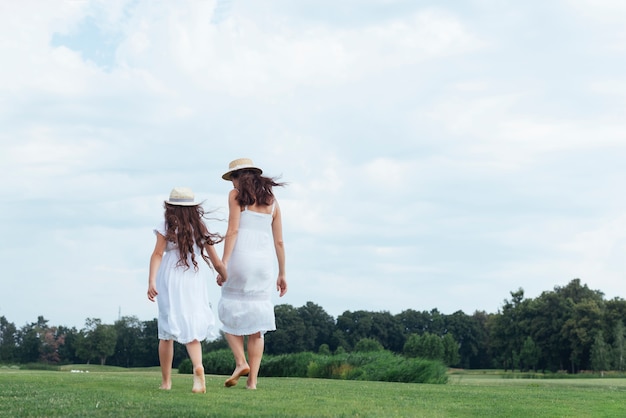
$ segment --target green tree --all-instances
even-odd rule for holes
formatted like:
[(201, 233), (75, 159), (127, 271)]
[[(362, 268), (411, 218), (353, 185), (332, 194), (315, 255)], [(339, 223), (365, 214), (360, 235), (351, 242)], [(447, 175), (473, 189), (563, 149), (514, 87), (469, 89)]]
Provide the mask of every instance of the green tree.
[(318, 350), (318, 354), (325, 355), (331, 355), (331, 353), (330, 348), (328, 344), (321, 344)]
[(304, 322), (300, 316), (297, 309), (290, 305), (284, 304), (275, 306), (276, 330), (265, 335), (265, 353), (274, 355), (278, 354), (295, 353), (305, 351), (306, 343), (306, 327)]
[[(154, 319), (142, 322), (141, 342), (138, 349), (138, 364), (142, 367), (156, 366), (159, 365), (158, 350), (159, 341), (158, 338), (158, 322), (156, 318)], [(177, 367), (177, 363), (174, 363), (174, 367)]]
[(48, 327), (48, 322), (43, 316), (39, 316), (37, 322), (31, 323), (24, 326), (19, 330), (18, 335), (19, 358), (22, 363), (39, 362), (42, 350), (42, 335), (44, 334), (44, 330)]
[(373, 324), (373, 316), (371, 312), (360, 310), (354, 312), (346, 311), (337, 317), (336, 329), (340, 332), (347, 344), (348, 345), (343, 347), (350, 351), (360, 339), (369, 337), (371, 335), (371, 331)]
[(487, 358), (488, 347), (487, 314), (484, 312), (475, 312), (471, 317), (461, 311), (457, 311), (445, 317), (445, 326), (448, 334), (452, 334), (458, 345), (458, 353), (459, 359), (451, 364), (457, 364), (463, 368), (489, 368), (491, 365)]
[(613, 334), (614, 339), (612, 349), (612, 362), (614, 370), (622, 371), (626, 370), (626, 346), (625, 342), (626, 336), (626, 331), (624, 327), (623, 321), (619, 320), (616, 324), (614, 328)]
[(10, 322), (2, 315), (0, 318), (0, 363), (9, 363), (14, 362), (17, 358), (16, 354), (17, 348), (17, 330), (14, 324)]
[(531, 303), (530, 307), (532, 318), (530, 325), (529, 334), (533, 339), (541, 355), (537, 366), (544, 371), (548, 370), (553, 372), (566, 369), (567, 367), (570, 352), (567, 340), (561, 332), (566, 321), (571, 315), (574, 304), (571, 299), (567, 299), (555, 291), (545, 291), (536, 299)]
[(78, 335), (78, 330), (74, 327), (59, 326), (57, 329), (58, 334), (64, 336), (63, 340), (63, 344), (58, 346), (59, 363), (64, 364), (77, 363), (79, 359), (76, 354), (76, 342)]
[(364, 338), (359, 340), (355, 346), (354, 349), (355, 352), (370, 352), (383, 351), (384, 347), (382, 345), (378, 340), (371, 338)]
[(316, 348), (325, 343), (329, 343), (335, 330), (335, 322), (334, 318), (324, 311), (322, 307), (311, 302), (307, 302), (304, 306), (297, 308), (296, 310), (304, 325), (305, 329), (303, 337), (303, 351), (315, 351)]
[(594, 343), (591, 348), (591, 366), (594, 371), (599, 371), (603, 377), (604, 376), (604, 372), (610, 368), (610, 347), (606, 343), (604, 339), (602, 331), (598, 331), (595, 337)]
[(106, 358), (114, 353), (117, 340), (117, 334), (113, 325), (102, 324), (101, 320), (96, 318), (86, 318), (85, 327), (80, 331), (77, 346), (77, 355), (88, 363), (94, 359), (98, 359), (101, 365), (106, 364)]
[(437, 335), (429, 333), (424, 333), (423, 335), (413, 334), (409, 336), (404, 346), (403, 354), (408, 357), (416, 357), (435, 360), (444, 360), (444, 347), (442, 338)]
[(522, 365), (522, 370), (531, 370), (536, 371), (539, 362), (540, 356), (540, 350), (537, 346), (532, 338), (529, 336), (525, 339), (519, 354), (519, 358)]
[(571, 372), (575, 373), (582, 369), (590, 367), (589, 359), (590, 355), (590, 350), (596, 333), (601, 329), (601, 324), (602, 312), (601, 307), (596, 300), (588, 299), (584, 299), (574, 305), (571, 317), (565, 321), (562, 331), (563, 336), (568, 340), (570, 349), (570, 362)]
[(114, 352), (109, 359), (109, 364), (124, 367), (135, 367), (140, 366), (140, 345), (142, 342), (142, 324), (136, 316), (125, 316), (118, 319), (113, 325), (116, 332), (117, 338), (116, 344)]
[(499, 366), (506, 370), (519, 368), (519, 353), (522, 347), (524, 338), (529, 334), (530, 322), (531, 322), (530, 313), (530, 300), (524, 300), (524, 292), (521, 288), (516, 291), (511, 293), (511, 300), (505, 300), (501, 311), (493, 319), (490, 323), (490, 336), (492, 352)]
[(447, 333), (442, 339), (443, 351), (442, 360), (445, 364), (449, 366), (453, 366), (458, 365), (460, 359), (459, 350), (459, 345), (451, 333)]
[(430, 313), (426, 311), (416, 311), (412, 309), (406, 309), (396, 316), (400, 323), (405, 336), (409, 336), (412, 334), (416, 334), (421, 335), (429, 330), (432, 318)]

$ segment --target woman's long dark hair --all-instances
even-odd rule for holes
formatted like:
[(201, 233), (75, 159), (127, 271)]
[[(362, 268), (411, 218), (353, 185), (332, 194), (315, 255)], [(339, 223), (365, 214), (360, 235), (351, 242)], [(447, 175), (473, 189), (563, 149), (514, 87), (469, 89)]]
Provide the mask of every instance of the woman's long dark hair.
[(190, 254), (194, 270), (198, 271), (198, 264), (195, 257), (194, 244), (198, 245), (201, 251), (201, 256), (211, 269), (213, 268), (209, 258), (204, 247), (205, 244), (213, 245), (222, 241), (224, 237), (219, 234), (210, 232), (203, 221), (205, 217), (205, 212), (201, 205), (189, 206), (172, 205), (164, 202), (165, 213), (166, 237), (166, 241), (177, 243), (179, 254), (179, 259), (176, 265), (190, 268), (188, 261), (188, 255)]
[(231, 173), (231, 178), (238, 179), (238, 188), (237, 201), (241, 207), (253, 205), (256, 203), (267, 206), (273, 203), (274, 197), (272, 187), (277, 186), (283, 186), (287, 183), (276, 182), (277, 179), (263, 176), (254, 170), (246, 169), (242, 169)]

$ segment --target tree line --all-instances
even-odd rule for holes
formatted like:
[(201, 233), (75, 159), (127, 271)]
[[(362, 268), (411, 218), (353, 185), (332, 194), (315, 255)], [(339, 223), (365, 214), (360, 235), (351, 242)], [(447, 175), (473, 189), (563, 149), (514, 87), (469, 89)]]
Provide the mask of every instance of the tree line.
[[(525, 298), (522, 288), (511, 292), (497, 313), (477, 311), (470, 315), (460, 311), (446, 315), (436, 309), (420, 311), (408, 308), (395, 316), (388, 312), (346, 311), (335, 319), (312, 301), (298, 308), (285, 304), (275, 306), (277, 331), (266, 334), (266, 353), (272, 355), (306, 352), (334, 353), (355, 351), (365, 343), (379, 344), (385, 350), (414, 357), (439, 359), (449, 366), (470, 369), (501, 369), (510, 370), (577, 373), (583, 370), (626, 370), (626, 354), (624, 321), (626, 317), (626, 300), (619, 298), (605, 300), (602, 292), (590, 289), (575, 278), (565, 286), (542, 292), (537, 298)], [(126, 367), (158, 366), (157, 320), (141, 321), (133, 316), (125, 316), (110, 324), (104, 324), (98, 319), (88, 317), (83, 328), (51, 326), (43, 316), (19, 329), (2, 315), (0, 319), (0, 363), (41, 363), (50, 364), (95, 363)], [(216, 341), (203, 343), (205, 352), (228, 347), (223, 338)], [(175, 345), (175, 366), (187, 356), (182, 345)]]

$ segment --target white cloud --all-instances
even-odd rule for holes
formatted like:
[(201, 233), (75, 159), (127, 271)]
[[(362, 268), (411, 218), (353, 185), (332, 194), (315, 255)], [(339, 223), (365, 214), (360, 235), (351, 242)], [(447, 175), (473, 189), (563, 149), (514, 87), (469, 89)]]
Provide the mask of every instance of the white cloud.
[[(523, 287), (529, 296), (576, 278), (611, 295), (621, 295), (617, 287), (623, 271), (623, 197), (617, 192), (624, 182), (625, 143), (623, 54), (614, 54), (621, 35), (621, 3), (565, 2), (543, 8), (488, 2), (425, 8), (413, 2), (275, 2), (234, 1), (220, 21), (212, 21), (217, 2), (93, 1), (31, 4), (15, 2), (0, 4), (0, 51), (4, 56), (0, 76), (0, 163), (8, 181), (0, 182), (1, 233), (12, 238), (0, 251), (0, 262), (17, 269), (5, 272), (10, 293), (0, 293), (0, 314), (21, 325), (43, 314), (55, 323), (81, 326), (87, 316), (114, 321), (121, 306), (122, 313), (152, 319), (157, 309), (145, 299), (148, 258), (154, 244), (152, 229), (162, 215), (162, 202), (174, 185), (189, 185), (223, 220), (230, 184), (219, 179), (231, 159), (250, 156), (268, 173), (290, 183), (276, 192), (284, 212), (290, 292), (277, 302), (298, 306), (312, 300), (336, 316), (346, 310), (439, 309), (443, 312), (483, 310), (494, 311), (511, 290)], [(224, 233), (225, 221), (211, 221), (212, 229)], [(76, 292), (88, 296), (83, 303), (71, 303)]]

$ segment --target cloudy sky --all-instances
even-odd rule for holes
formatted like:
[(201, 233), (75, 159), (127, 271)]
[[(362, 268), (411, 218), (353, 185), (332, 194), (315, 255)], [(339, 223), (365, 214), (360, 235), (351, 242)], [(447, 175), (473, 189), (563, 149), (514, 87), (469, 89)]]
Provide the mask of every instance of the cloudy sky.
[[(20, 327), (42, 315), (53, 325), (82, 327), (87, 317), (113, 323), (121, 313), (148, 320), (157, 316), (157, 306), (146, 299), (148, 263), (155, 241), (152, 229), (162, 218), (162, 204), (173, 186), (191, 186), (217, 220), (208, 222), (214, 231), (225, 233), (228, 183), (219, 178), (233, 158), (247, 157), (290, 185), (276, 191), (283, 210), (290, 292), (277, 302), (299, 307), (311, 300), (335, 317), (347, 310), (390, 311), (439, 309), (442, 313), (485, 311), (495, 313), (520, 286), (530, 298), (576, 278), (609, 298), (626, 297), (626, 25), (626, 2), (616, 0), (493, 1), (342, 0), (186, 0), (159, 2), (148, 0), (31, 0), (0, 3), (0, 202), (1, 262), (0, 314)], [(217, 285), (210, 294), (214, 307), (220, 298)]]

